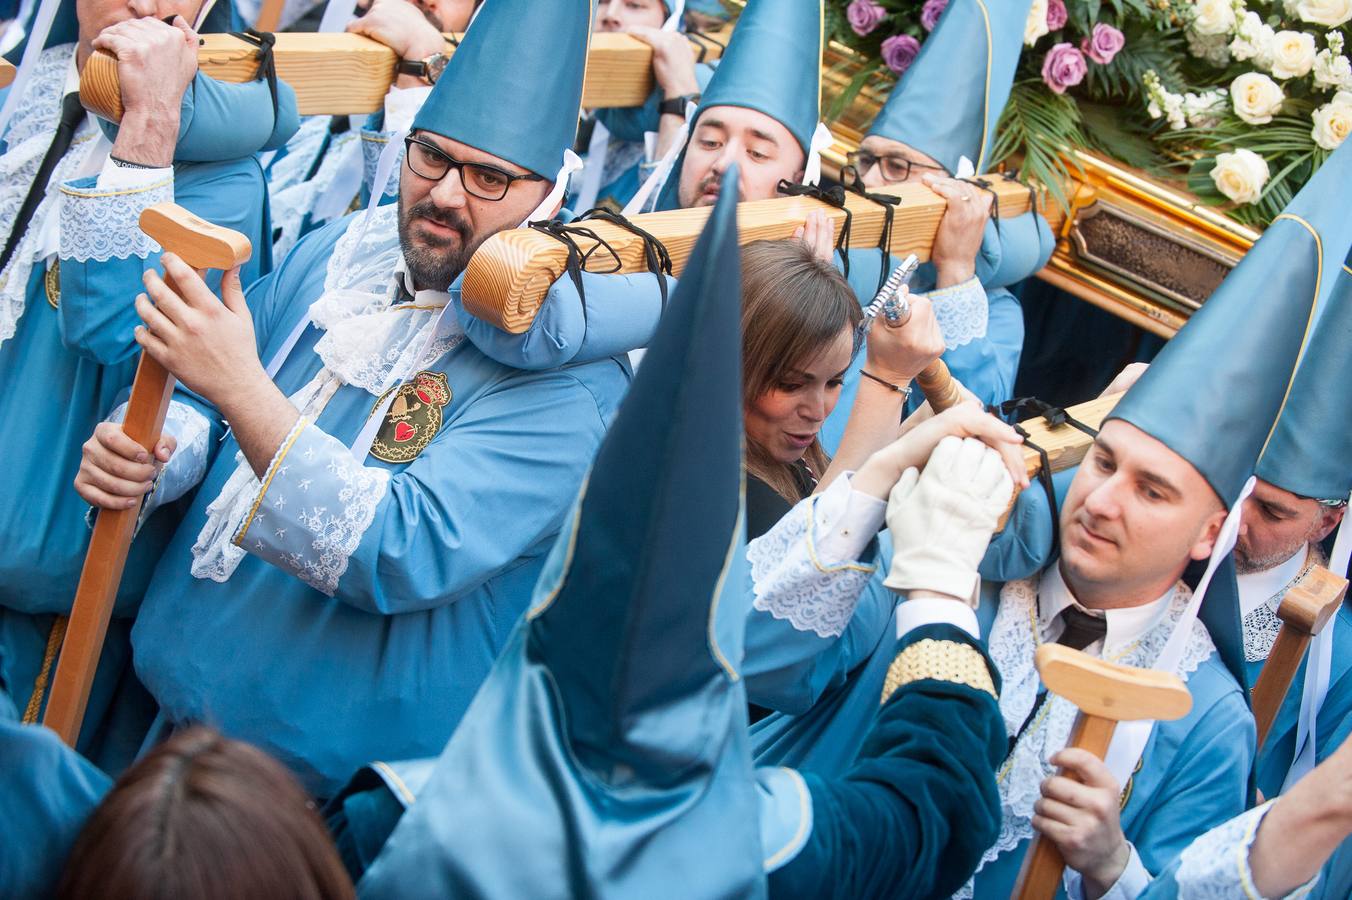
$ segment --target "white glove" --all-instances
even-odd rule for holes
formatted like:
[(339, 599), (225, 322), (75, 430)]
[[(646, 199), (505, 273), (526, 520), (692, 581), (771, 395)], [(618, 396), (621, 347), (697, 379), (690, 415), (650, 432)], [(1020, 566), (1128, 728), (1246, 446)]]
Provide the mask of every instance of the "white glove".
[(891, 492), (885, 518), (895, 547), (886, 586), (895, 591), (930, 591), (964, 600), (975, 608), (979, 583), (978, 567), (999, 519), (1012, 497), (1013, 483), (1000, 454), (978, 439), (947, 436), (937, 444), (922, 474), (913, 467), (906, 470)]

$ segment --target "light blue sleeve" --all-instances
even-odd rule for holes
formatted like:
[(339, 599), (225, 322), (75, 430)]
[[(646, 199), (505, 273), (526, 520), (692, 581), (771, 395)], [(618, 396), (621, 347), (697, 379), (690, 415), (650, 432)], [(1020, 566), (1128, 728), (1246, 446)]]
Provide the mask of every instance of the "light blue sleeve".
[(1046, 265), (1055, 247), (1055, 239), (1045, 218), (1040, 213), (1030, 212), (1010, 219), (988, 222), (983, 237), (983, 243), (976, 260), (976, 275), (987, 289), (1011, 286), (1033, 275)]
[[(565, 274), (555, 281), (528, 331), (513, 335), (485, 322), (465, 310), (459, 295), (454, 298), (458, 318), (469, 339), (487, 356), (504, 365), (527, 370), (547, 370), (567, 364), (597, 360), (646, 346), (656, 329), (665, 304), (656, 276), (650, 273), (628, 275), (583, 273), (584, 302), (572, 278)], [(664, 275), (668, 299), (674, 291), (676, 280)]]
[[(173, 176), (136, 190), (99, 190), (94, 176), (61, 185), (60, 212), (61, 229), (60, 252), (61, 301), (59, 310), (64, 343), (74, 351), (107, 366), (124, 361), (139, 352), (132, 333), (139, 321), (133, 300), (142, 290), (142, 273), (159, 268), (160, 249), (138, 227), (140, 212), (156, 203), (173, 201), (211, 223), (239, 231), (250, 239), (254, 253), (240, 274), (246, 286), (271, 266), (270, 235), (266, 235), (266, 190), (259, 163), (252, 157), (225, 163), (188, 163), (176, 165)], [(221, 272), (211, 271), (206, 280), (213, 291), (219, 291)]]
[(605, 432), (601, 408), (612, 408), (619, 398), (593, 398), (592, 387), (568, 371), (508, 379), (493, 392), (479, 398), (455, 421), (446, 426), (415, 461), (399, 469), (362, 465), (343, 443), (301, 418), (281, 446), (263, 478), (255, 511), (235, 537), (239, 546), (303, 580), (321, 592), (371, 613), (392, 614), (435, 608), (461, 599), (532, 551), (545, 552), (547, 539), (559, 528)]

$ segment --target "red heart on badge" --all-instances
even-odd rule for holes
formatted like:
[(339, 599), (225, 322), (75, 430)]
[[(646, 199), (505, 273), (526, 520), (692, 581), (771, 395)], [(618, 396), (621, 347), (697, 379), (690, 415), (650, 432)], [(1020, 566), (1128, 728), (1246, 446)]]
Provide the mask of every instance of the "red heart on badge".
[(396, 422), (394, 430), (394, 438), (395, 442), (400, 443), (406, 442), (414, 437), (417, 429), (405, 422)]

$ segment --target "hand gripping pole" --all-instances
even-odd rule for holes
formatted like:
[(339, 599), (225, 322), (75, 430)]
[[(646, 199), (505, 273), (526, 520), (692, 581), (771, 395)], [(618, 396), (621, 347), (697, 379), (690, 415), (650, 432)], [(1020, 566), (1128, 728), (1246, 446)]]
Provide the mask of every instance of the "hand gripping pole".
[[(136, 529), (140, 509), (99, 510), (67, 627), (44, 720), (71, 747), (76, 743), (131, 542)], [(144, 210), (140, 218), (140, 228), (169, 252), (173, 252), (200, 273), (207, 269), (228, 269), (247, 261), (251, 253), (250, 241), (238, 232), (212, 225), (175, 204), (163, 203)], [(160, 437), (174, 385), (173, 375), (143, 352), (137, 368), (123, 430), (152, 455)], [(177, 292), (178, 286), (166, 275), (168, 285)]]

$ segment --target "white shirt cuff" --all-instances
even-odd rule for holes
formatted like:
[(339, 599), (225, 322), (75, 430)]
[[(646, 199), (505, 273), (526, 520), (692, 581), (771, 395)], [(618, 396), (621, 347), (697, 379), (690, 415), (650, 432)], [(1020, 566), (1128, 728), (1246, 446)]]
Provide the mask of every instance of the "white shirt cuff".
[(838, 477), (818, 498), (815, 510), (815, 545), (820, 558), (834, 562), (857, 561), (882, 527), (886, 511), (886, 502), (870, 495), (855, 490), (849, 485), (853, 472), (847, 472)]
[(140, 189), (169, 177), (173, 172), (172, 167), (139, 168), (119, 166), (110, 157), (104, 163), (97, 177), (96, 188), (100, 190), (113, 190)]
[(927, 625), (938, 624), (948, 624), (960, 628), (975, 639), (980, 640), (979, 624), (974, 610), (963, 601), (934, 597), (902, 601), (897, 608), (897, 639), (901, 638), (914, 629)]
[(387, 93), (384, 104), (384, 117), (383, 132), (401, 132), (409, 130), (414, 119), (432, 90), (432, 86), (422, 86), (410, 88), (400, 88), (393, 85)]
[[(1124, 870), (1118, 879), (1099, 900), (1134, 900), (1146, 891), (1153, 879), (1149, 872), (1145, 867), (1134, 845), (1129, 843), (1130, 856)], [(1081, 874), (1067, 867), (1064, 880), (1068, 900), (1084, 900), (1083, 879)]]

